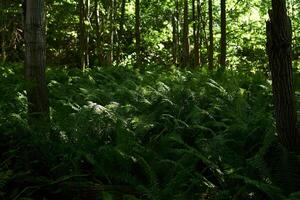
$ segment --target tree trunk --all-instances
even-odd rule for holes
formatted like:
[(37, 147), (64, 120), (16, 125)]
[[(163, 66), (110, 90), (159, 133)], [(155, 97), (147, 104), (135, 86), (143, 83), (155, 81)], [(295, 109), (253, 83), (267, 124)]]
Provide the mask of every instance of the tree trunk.
[(197, 15), (196, 20), (196, 24), (195, 47), (194, 46), (195, 52), (195, 67), (197, 67), (201, 65), (200, 46), (201, 37), (200, 32), (201, 22), (200, 17), (201, 19), (201, 4), (200, 0), (196, 0), (197, 5), (196, 8), (197, 12), (196, 17)]
[(189, 19), (188, 14), (189, 16), (188, 7), (188, 0), (184, 0), (184, 15), (183, 32), (183, 61), (182, 66), (185, 67), (189, 67), (190, 63), (189, 62)]
[(285, 0), (272, 0), (272, 9), (269, 13), (270, 20), (267, 23), (267, 50), (272, 77), (272, 84), (275, 107), (275, 113), (277, 132), (281, 143), (290, 151), (300, 151), (300, 142), (299, 133), (297, 127), (297, 117), (295, 99), (292, 69), (291, 52), (292, 32), (290, 18), (287, 16)]
[(119, 25), (120, 27), (118, 33), (118, 40), (117, 57), (117, 62), (119, 63), (121, 59), (121, 55), (122, 45), (124, 38), (123, 40), (124, 36), (124, 28), (125, 20), (126, 8), (125, 10), (126, 6), (126, 0), (122, 0), (121, 5), (121, 15)]
[(90, 4), (90, 0), (79, 0), (79, 12), (80, 24), (79, 33), (80, 47), (81, 65), (83, 69), (84, 69), (89, 66), (89, 39), (88, 28), (89, 18)]
[(174, 13), (172, 17), (173, 36), (173, 49), (172, 53), (173, 59), (173, 64), (178, 65), (178, 48), (179, 44), (178, 29), (178, 21), (179, 23), (178, 14), (179, 16), (178, 9), (178, 0), (175, 1), (175, 6)]
[[(5, 62), (7, 54), (6, 56), (6, 34), (7, 30), (6, 23), (6, 13), (5, 13), (2, 11), (0, 16), (1, 20), (0, 25), (1, 25), (0, 29), (1, 37), (1, 59), (3, 63)], [(6, 0), (2, 0), (0, 4), (1, 8), (6, 9)]]
[[(103, 47), (102, 43), (103, 39), (102, 34), (103, 34), (101, 26), (101, 17), (100, 12), (101, 12), (99, 8), (99, 4), (98, 0), (96, 0), (94, 1), (95, 5), (94, 4), (95, 11), (95, 21), (96, 25), (95, 28), (97, 39), (96, 38), (97, 48), (97, 55), (99, 62), (98, 60), (99, 65), (102, 65), (104, 62)], [(102, 19), (103, 21), (103, 18)]]
[(89, 37), (90, 21), (90, 0), (86, 0), (85, 3), (85, 17), (84, 15), (85, 19), (85, 50), (84, 48), (85, 53), (85, 57), (86, 67), (89, 67)]
[(227, 45), (226, 36), (226, 0), (221, 0), (221, 31), (220, 48), (220, 66), (221, 68), (225, 68), (226, 64), (226, 43)]
[(208, 56), (208, 67), (211, 71), (214, 68), (213, 63), (213, 52), (214, 54), (213, 50), (214, 46), (213, 41), (214, 40), (213, 35), (213, 15), (212, 10), (213, 12), (212, 5), (212, 0), (208, 0), (208, 7), (209, 23), (209, 39)]
[(135, 0), (135, 33), (136, 45), (135, 43), (136, 51), (136, 66), (140, 66), (141, 64), (141, 57), (140, 53), (141, 55), (140, 40), (140, 0)]
[(196, 1), (194, 0), (192, 0), (192, 14), (193, 30), (193, 35), (194, 49), (194, 53), (193, 57), (194, 56), (192, 64), (192, 67), (195, 67), (196, 65), (196, 57), (197, 57), (195, 48), (196, 44), (196, 39), (197, 41), (196, 34), (196, 27), (197, 29), (196, 24), (196, 7), (195, 5)]
[(113, 64), (114, 46), (114, 6), (115, 2), (114, 0), (110, 0), (112, 1), (109, 3), (111, 3), (109, 11), (109, 15), (110, 31), (109, 48), (108, 60), (108, 64), (111, 66)]
[[(206, 31), (207, 19), (204, 11), (203, 15), (201, 12), (200, 19), (200, 27), (202, 27), (201, 31), (202, 29), (200, 40), (200, 46), (203, 42), (203, 46), (204, 44), (207, 51), (207, 56), (209, 52), (209, 46), (208, 37)], [(202, 63), (208, 63), (208, 58), (205, 58), (205, 60), (202, 60)], [(201, 9), (207, 4), (203, 3), (200, 8)]]
[(30, 126), (33, 127), (43, 126), (49, 122), (49, 106), (45, 73), (46, 64), (45, 41), (45, 21), (44, 4), (44, 0), (27, 0), (26, 3), (25, 31), (25, 44), (26, 48), (25, 53), (25, 78), (28, 83), (27, 89), (28, 109), (28, 121)]

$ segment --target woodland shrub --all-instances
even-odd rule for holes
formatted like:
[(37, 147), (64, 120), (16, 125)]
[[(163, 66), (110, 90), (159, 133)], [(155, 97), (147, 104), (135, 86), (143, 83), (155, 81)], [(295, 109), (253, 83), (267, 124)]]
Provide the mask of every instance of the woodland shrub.
[(1, 141), (7, 141), (1, 143), (0, 182), (0, 198), (5, 199), (89, 199), (114, 199), (121, 195), (128, 199), (253, 199), (299, 199), (299, 193), (289, 195), (283, 185), (278, 182), (268, 158), (272, 149), (278, 149), (275, 144), (273, 110), (270, 84), (262, 73), (239, 73), (232, 71), (210, 73), (203, 70), (192, 71), (175, 69), (166, 69), (156, 66), (146, 70), (142, 73), (126, 68), (93, 68), (84, 72), (77, 70), (50, 68), (47, 72), (51, 112), (52, 141), (47, 141), (33, 133), (26, 125), (26, 102), (21, 67), (17, 65), (5, 64), (0, 67), (1, 85), (0, 119)]

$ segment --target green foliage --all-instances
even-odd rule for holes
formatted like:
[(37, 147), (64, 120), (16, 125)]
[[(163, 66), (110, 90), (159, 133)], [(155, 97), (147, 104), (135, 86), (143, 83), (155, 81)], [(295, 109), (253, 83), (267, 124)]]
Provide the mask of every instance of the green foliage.
[[(289, 195), (297, 185), (291, 185), (299, 180), (294, 168), (298, 166), (296, 157), (274, 147), (275, 140), (273, 123), (270, 85), (261, 73), (238, 73), (234, 71), (208, 73), (204, 71), (186, 71), (173, 68), (165, 70), (157, 66), (146, 69), (144, 73), (125, 68), (94, 68), (84, 72), (77, 70), (49, 69), (48, 74), (52, 124), (52, 141), (47, 141), (37, 135), (31, 133), (26, 124), (26, 101), (19, 65), (2, 65), (1, 70), (1, 108), (1, 141), (7, 141), (1, 144), (0, 181), (0, 197), (6, 199), (34, 199), (38, 198), (91, 199), (117, 199), (121, 196), (125, 199), (147, 199), (151, 200), (186, 199), (297, 199), (297, 193)], [(291, 163), (287, 167), (283, 163)], [(282, 169), (288, 173), (282, 174)]]
[[(227, 27), (227, 67), (225, 71), (206, 72), (208, 29), (207, 2), (202, 0), (200, 42), (202, 68), (192, 71), (174, 68), (172, 64), (172, 16), (175, 12), (175, 0), (141, 0), (141, 53), (143, 61), (142, 71), (132, 69), (135, 62), (135, 9), (133, 0), (126, 0), (124, 19), (121, 33), (121, 1), (116, 1), (113, 19), (109, 20), (112, 0), (90, 1), (90, 16), (84, 23), (88, 31), (90, 67), (84, 71), (69, 68), (80, 66), (79, 7), (77, 0), (46, 0), (47, 62), (53, 65), (47, 72), (50, 106), (51, 126), (50, 139), (44, 138), (30, 129), (27, 123), (27, 111), (26, 86), (23, 76), (23, 65), (3, 62), (22, 62), (24, 53), (23, 28), (21, 4), (16, 0), (1, 0), (0, 15), (1, 48), (0, 87), (0, 199), (105, 199), (150, 200), (251, 199), (300, 200), (299, 156), (288, 152), (278, 144), (274, 125), (271, 84), (267, 76), (267, 57), (265, 51), (265, 23), (271, 2), (266, 0), (238, 1), (226, 1)], [(292, 55), (295, 66), (295, 82), (297, 104), (300, 108), (299, 37), (299, 1), (287, 0), (287, 7), (293, 29), (293, 44)], [(214, 1), (213, 9), (214, 49), (214, 61), (216, 64), (219, 50), (220, 26), (219, 1)], [(179, 49), (177, 53), (181, 55), (183, 14), (183, 0), (178, 0), (179, 15), (178, 24)], [(193, 63), (194, 40), (192, 32), (192, 6), (189, 0), (189, 34), (191, 59)], [(113, 50), (113, 68), (104, 68), (110, 50)], [(115, 41), (111, 45), (112, 33)], [(99, 12), (99, 25), (96, 21)]]

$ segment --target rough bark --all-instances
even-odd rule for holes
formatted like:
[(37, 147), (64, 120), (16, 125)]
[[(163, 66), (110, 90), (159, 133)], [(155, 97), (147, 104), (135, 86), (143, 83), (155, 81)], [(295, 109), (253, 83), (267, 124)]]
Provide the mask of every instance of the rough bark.
[(214, 41), (213, 34), (213, 23), (212, 2), (213, 4), (212, 0), (208, 0), (208, 7), (209, 23), (209, 38), (208, 55), (208, 67), (211, 71), (214, 68), (213, 63), (213, 57), (214, 51), (213, 53), (214, 46), (213, 39)]
[(45, 31), (45, 21), (44, 4), (44, 0), (26, 0), (26, 10), (25, 33), (25, 44), (26, 48), (25, 53), (25, 78), (27, 82), (27, 87), (28, 111), (28, 121), (30, 126), (35, 127), (45, 123), (49, 123), (49, 107), (47, 89), (45, 73), (46, 64)]
[(226, 36), (226, 0), (221, 0), (221, 31), (220, 48), (220, 66), (221, 68), (225, 68), (226, 64), (226, 43), (227, 45)]
[(286, 11), (286, 5), (284, 0), (272, 0), (272, 9), (269, 13), (270, 20), (267, 23), (267, 50), (272, 77), (272, 84), (275, 108), (276, 127), (280, 142), (290, 151), (295, 151), (299, 152), (300, 146), (299, 140), (300, 142), (299, 132), (297, 128), (297, 117), (295, 99), (292, 69), (291, 52), (292, 32), (291, 23)]
[(188, 4), (188, 0), (184, 0), (184, 15), (183, 32), (183, 43), (182, 41), (183, 47), (183, 61), (182, 66), (185, 67), (189, 67), (190, 63), (189, 62), (189, 29), (189, 19)]

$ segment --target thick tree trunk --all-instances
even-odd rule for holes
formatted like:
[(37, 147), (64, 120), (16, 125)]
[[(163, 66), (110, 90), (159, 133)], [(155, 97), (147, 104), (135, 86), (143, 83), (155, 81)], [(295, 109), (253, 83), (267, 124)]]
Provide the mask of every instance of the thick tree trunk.
[(214, 42), (213, 33), (213, 15), (212, 10), (213, 12), (212, 5), (212, 0), (208, 0), (208, 7), (209, 23), (209, 38), (208, 55), (208, 67), (211, 71), (214, 68), (213, 63), (213, 57), (214, 51), (213, 53), (214, 45), (213, 40)]
[(182, 41), (183, 47), (183, 63), (181, 65), (184, 67), (188, 67), (190, 66), (189, 53), (189, 19), (188, 4), (188, 0), (184, 0), (184, 15), (183, 32), (183, 43)]
[(26, 3), (25, 35), (25, 43), (26, 47), (25, 54), (25, 78), (28, 83), (27, 90), (28, 108), (29, 126), (36, 127), (49, 122), (49, 107), (47, 89), (45, 74), (46, 63), (45, 42), (45, 21), (44, 4), (44, 0), (27, 0)]
[(221, 0), (221, 31), (220, 48), (220, 67), (225, 68), (226, 64), (226, 43), (227, 45), (226, 36), (226, 0)]
[(269, 13), (270, 20), (267, 23), (267, 50), (272, 77), (272, 83), (275, 107), (275, 112), (277, 131), (280, 141), (289, 151), (300, 151), (300, 138), (297, 126), (297, 115), (296, 111), (294, 90), (292, 69), (291, 52), (292, 32), (290, 18), (287, 16), (285, 0), (272, 0), (272, 9)]
[(141, 64), (141, 49), (140, 44), (141, 46), (140, 41), (140, 0), (135, 0), (135, 36), (136, 44), (135, 42), (136, 54), (136, 66), (140, 66)]

